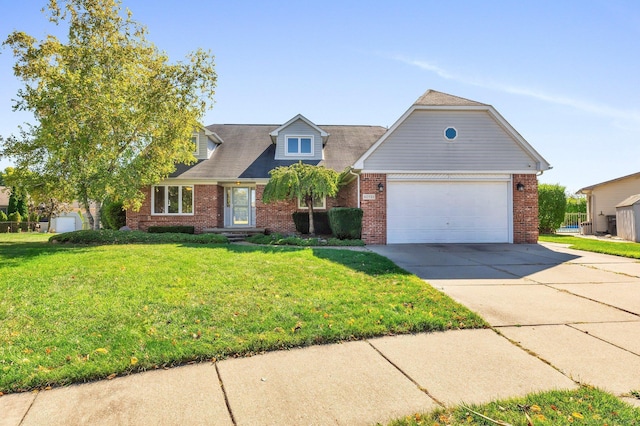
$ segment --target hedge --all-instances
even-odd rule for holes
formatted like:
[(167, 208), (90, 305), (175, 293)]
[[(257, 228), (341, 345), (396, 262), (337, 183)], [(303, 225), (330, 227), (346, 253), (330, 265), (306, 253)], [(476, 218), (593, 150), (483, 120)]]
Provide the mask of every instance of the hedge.
[[(315, 231), (316, 235), (331, 235), (332, 233), (329, 221), (328, 213), (325, 211), (320, 211), (318, 212), (314, 211), (313, 216)], [(297, 232), (304, 234), (309, 234), (309, 218), (308, 212), (294, 212), (292, 215)]]
[(363, 213), (362, 209), (358, 208), (337, 207), (330, 210), (328, 213), (330, 225), (334, 236), (340, 239), (360, 239), (362, 231), (362, 221)]
[(146, 232), (153, 233), (175, 233), (194, 234), (195, 230), (194, 226), (178, 225), (172, 226), (150, 226)]

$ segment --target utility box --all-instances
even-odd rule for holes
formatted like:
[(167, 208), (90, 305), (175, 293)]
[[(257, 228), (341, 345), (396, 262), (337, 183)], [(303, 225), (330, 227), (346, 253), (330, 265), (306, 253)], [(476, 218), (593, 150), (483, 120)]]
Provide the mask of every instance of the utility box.
[(626, 199), (616, 206), (616, 223), (618, 235), (621, 238), (629, 241), (640, 242), (640, 194), (636, 194)]

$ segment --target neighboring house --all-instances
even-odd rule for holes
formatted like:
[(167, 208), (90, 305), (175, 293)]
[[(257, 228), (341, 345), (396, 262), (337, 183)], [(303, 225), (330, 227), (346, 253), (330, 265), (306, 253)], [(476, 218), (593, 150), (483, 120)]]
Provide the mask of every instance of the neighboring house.
[(538, 235), (537, 175), (550, 168), (546, 160), (531, 147), (492, 106), (435, 91), (429, 90), (414, 103), (392, 127), (317, 125), (300, 114), (281, 125), (212, 125), (198, 132), (195, 142), (197, 163), (190, 166), (179, 165), (174, 173), (161, 184), (145, 189), (147, 196), (139, 212), (127, 211), (127, 225), (133, 229), (145, 229), (153, 225), (192, 224), (198, 233), (208, 228), (232, 228), (253, 227), (288, 233), (295, 231), (291, 213), (305, 208), (297, 201), (264, 204), (260, 201), (272, 168), (299, 162), (321, 165), (340, 171), (350, 168), (350, 174), (336, 197), (317, 201), (313, 209), (326, 210), (336, 206), (362, 207), (363, 211), (363, 240), (368, 244), (435, 242), (481, 242), (536, 243)]
[(577, 193), (587, 195), (587, 220), (592, 223), (591, 231), (587, 233), (615, 233), (616, 206), (629, 197), (633, 195), (640, 194), (640, 172), (596, 184), (580, 189)]
[(6, 214), (7, 214), (9, 202), (10, 192), (10, 187), (0, 186), (0, 211), (2, 211)]

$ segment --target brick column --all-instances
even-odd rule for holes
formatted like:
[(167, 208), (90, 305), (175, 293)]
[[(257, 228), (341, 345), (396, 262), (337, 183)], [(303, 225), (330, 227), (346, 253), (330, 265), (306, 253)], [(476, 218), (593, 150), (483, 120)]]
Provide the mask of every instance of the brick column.
[[(516, 244), (533, 244), (537, 243), (539, 234), (538, 225), (538, 183), (536, 174), (514, 174), (512, 183), (513, 201), (513, 242)], [(524, 186), (524, 191), (518, 191), (516, 186), (521, 182)]]
[[(362, 238), (366, 244), (386, 244), (387, 228), (387, 199), (386, 195), (388, 189), (387, 185), (386, 174), (362, 174), (360, 177), (360, 186), (361, 184), (360, 197), (361, 207), (363, 211)], [(375, 200), (364, 200), (366, 194), (371, 194), (375, 195)], [(384, 186), (384, 190), (379, 193), (378, 186), (381, 182)]]

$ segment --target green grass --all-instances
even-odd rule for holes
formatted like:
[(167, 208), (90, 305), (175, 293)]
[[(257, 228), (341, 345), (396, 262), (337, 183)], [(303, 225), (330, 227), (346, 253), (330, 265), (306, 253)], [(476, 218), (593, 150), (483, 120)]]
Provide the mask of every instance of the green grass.
[(572, 249), (594, 252), (633, 258), (640, 259), (640, 243), (603, 241), (603, 240), (560, 235), (540, 235), (539, 242), (551, 242), (556, 243), (569, 244)]
[(256, 353), (263, 351), (390, 334), (486, 326), (482, 319), (414, 276), (400, 269), (387, 259), (373, 253), (330, 249), (191, 244), (78, 245), (45, 243), (40, 236), (2, 234), (0, 238), (0, 390), (5, 393), (96, 379), (193, 361)]
[(389, 423), (394, 426), (471, 425), (483, 425), (510, 424), (515, 426), (560, 425), (622, 425), (629, 426), (640, 425), (640, 409), (632, 407), (612, 395), (592, 387), (585, 386), (576, 390), (566, 391), (552, 391), (532, 394), (525, 397), (494, 402), (482, 405), (460, 406), (448, 409), (441, 409), (425, 414), (417, 414)]

